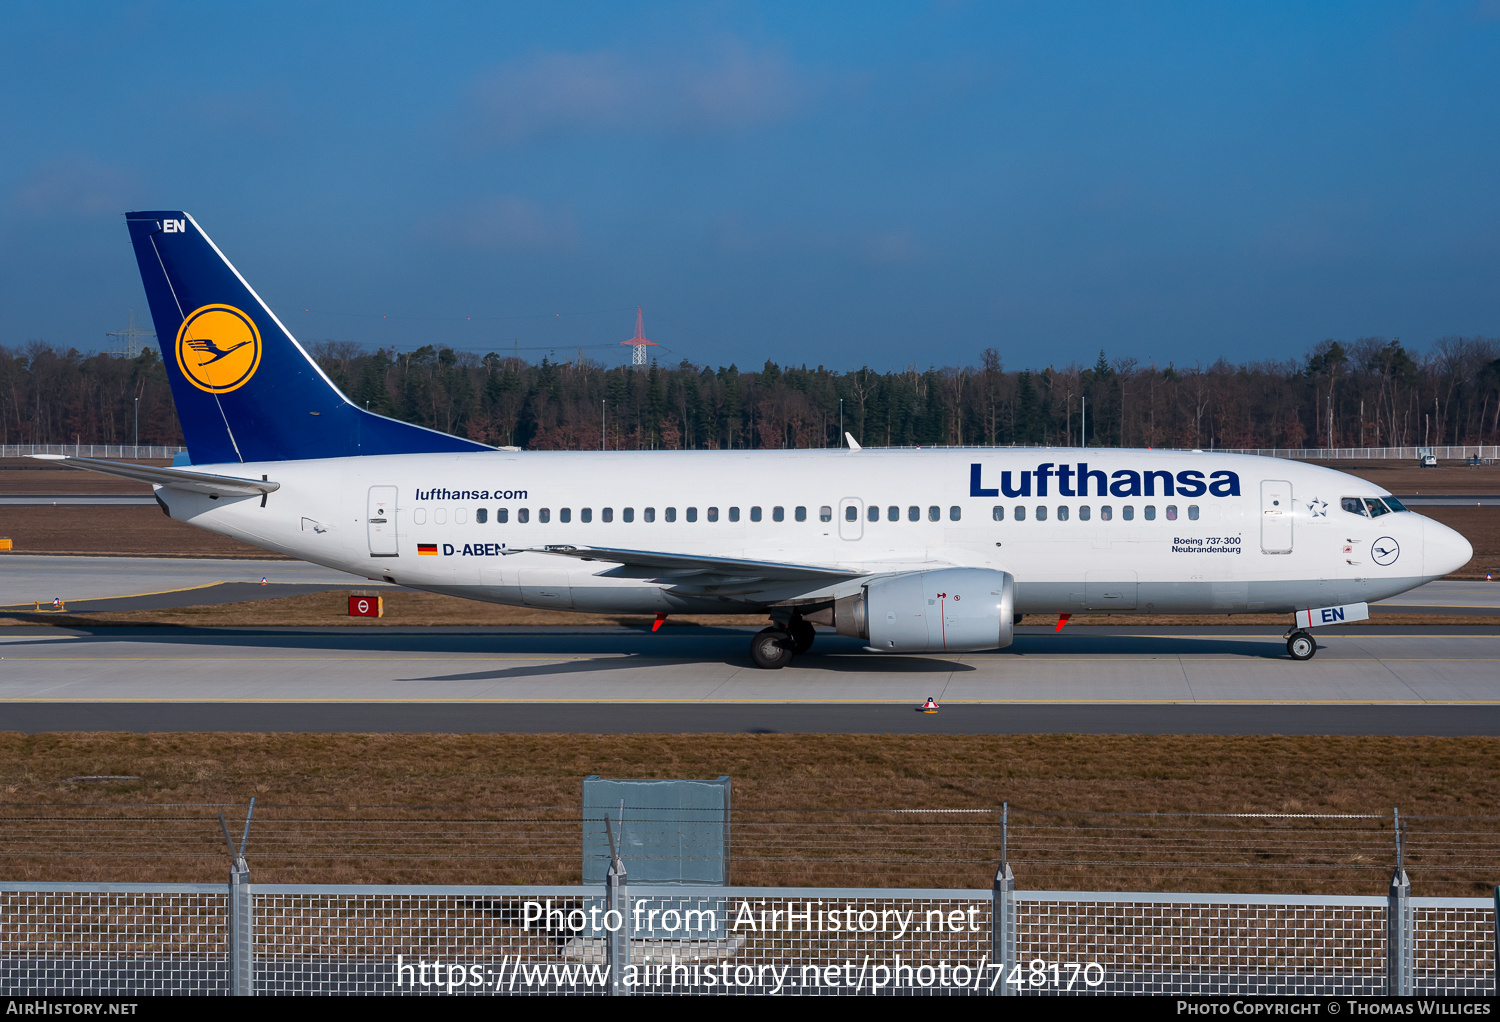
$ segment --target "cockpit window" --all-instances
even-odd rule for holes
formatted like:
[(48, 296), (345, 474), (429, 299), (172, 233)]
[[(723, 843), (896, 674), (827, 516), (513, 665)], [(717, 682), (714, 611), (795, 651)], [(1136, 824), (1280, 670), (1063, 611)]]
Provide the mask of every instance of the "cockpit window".
[(1363, 500), (1357, 497), (1343, 497), (1341, 500), (1342, 509), (1347, 512), (1367, 517), (1369, 516), (1365, 508)]
[(1365, 503), (1369, 511), (1370, 517), (1374, 518), (1389, 513), (1389, 509), (1380, 499), (1366, 497)]
[(1402, 512), (1410, 510), (1394, 496), (1388, 496), (1383, 498), (1383, 502), (1394, 512)]

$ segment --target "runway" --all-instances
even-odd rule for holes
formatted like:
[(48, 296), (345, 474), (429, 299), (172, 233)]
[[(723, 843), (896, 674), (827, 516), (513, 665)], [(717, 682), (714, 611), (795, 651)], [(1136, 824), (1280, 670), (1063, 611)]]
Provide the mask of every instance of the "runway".
[[(950, 656), (883, 656), (862, 652), (860, 642), (822, 633), (813, 651), (781, 671), (758, 671), (747, 660), (748, 629), (683, 627), (656, 634), (629, 628), (443, 629), (65, 629), (20, 627), (0, 631), (0, 711), (7, 730), (622, 731), (814, 731), (964, 732), (1500, 734), (1500, 628), (1446, 629), (1367, 626), (1319, 632), (1320, 654), (1310, 662), (1290, 661), (1276, 629), (1090, 627), (1061, 632), (1023, 627), (1007, 651)], [(913, 712), (929, 694), (943, 707), (935, 716)]]

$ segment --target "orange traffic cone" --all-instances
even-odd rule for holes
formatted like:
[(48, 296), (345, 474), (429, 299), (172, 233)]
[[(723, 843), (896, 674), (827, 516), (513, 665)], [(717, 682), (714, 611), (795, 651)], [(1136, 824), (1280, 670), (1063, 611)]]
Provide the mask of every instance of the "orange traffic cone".
[(921, 708), (921, 711), (925, 713), (937, 713), (939, 708), (933, 697), (929, 696), (924, 704)]

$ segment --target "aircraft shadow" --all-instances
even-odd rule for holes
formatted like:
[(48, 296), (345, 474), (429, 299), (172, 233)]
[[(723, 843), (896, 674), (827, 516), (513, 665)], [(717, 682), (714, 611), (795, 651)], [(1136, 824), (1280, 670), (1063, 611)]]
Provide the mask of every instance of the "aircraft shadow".
[[(751, 628), (707, 627), (658, 634), (622, 627), (555, 627), (452, 631), (436, 630), (389, 631), (379, 628), (286, 629), (161, 627), (129, 628), (103, 626), (65, 631), (46, 638), (27, 637), (23, 643), (29, 647), (126, 642), (197, 648), (207, 645), (244, 652), (288, 653), (297, 651), (350, 654), (494, 656), (607, 656), (619, 667), (621, 655), (645, 664), (665, 660), (746, 664)], [(1004, 649), (970, 654), (899, 656), (863, 653), (864, 642), (820, 631), (815, 649), (796, 658), (790, 669), (809, 668), (842, 673), (952, 671), (958, 666), (951, 656), (994, 658), (1230, 656), (1272, 660), (1286, 658), (1285, 646), (1276, 632), (1237, 636), (1160, 633), (1092, 634), (1082, 629), (1070, 633), (1017, 634), (1012, 645)]]
[[(783, 678), (795, 679), (799, 672), (862, 675), (947, 675), (973, 672), (979, 668), (969, 664), (914, 656), (829, 656), (810, 651), (795, 658), (789, 666), (777, 672), (765, 671), (767, 681)], [(662, 657), (625, 655), (599, 659), (525, 665), (482, 671), (395, 679), (410, 683), (485, 681), (524, 677), (553, 676), (574, 676), (625, 670), (662, 669)], [(687, 667), (695, 659), (702, 663), (716, 662), (740, 668), (754, 668), (747, 655), (741, 658), (680, 658)]]

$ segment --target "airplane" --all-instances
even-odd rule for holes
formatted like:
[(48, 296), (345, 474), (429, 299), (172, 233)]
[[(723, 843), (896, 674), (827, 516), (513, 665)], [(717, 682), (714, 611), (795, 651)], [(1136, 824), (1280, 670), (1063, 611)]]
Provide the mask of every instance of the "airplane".
[(500, 449), (370, 413), (338, 389), (189, 214), (180, 211), (144, 211), (125, 214), (187, 445), (187, 463), (169, 468), (51, 455), (69, 466), (148, 482), (169, 517), (302, 560), (406, 587), (502, 604), (617, 614), (767, 614), (772, 624), (752, 637), (750, 657), (760, 668), (779, 669), (812, 645), (818, 623), (884, 654), (973, 652), (1008, 647), (1022, 615), (1120, 614), (1288, 614), (1287, 655), (1305, 661), (1317, 652), (1312, 628), (1368, 618), (1368, 605), (1448, 574), (1469, 561), (1473, 547), (1455, 530), (1411, 511), (1384, 489), (1352, 475), (1286, 460), (1211, 452), (1060, 448), (864, 449), (786, 450), (534, 452)]

